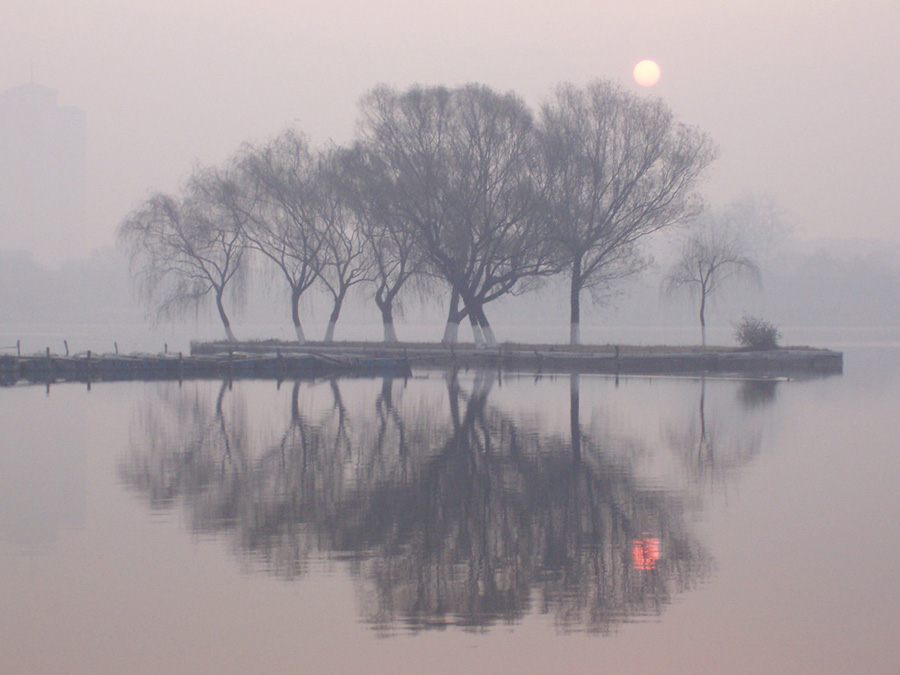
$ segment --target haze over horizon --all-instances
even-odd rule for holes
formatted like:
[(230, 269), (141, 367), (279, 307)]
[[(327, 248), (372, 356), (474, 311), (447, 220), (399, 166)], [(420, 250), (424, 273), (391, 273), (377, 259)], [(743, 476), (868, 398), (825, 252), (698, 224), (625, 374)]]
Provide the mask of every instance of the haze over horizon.
[[(898, 241), (900, 121), (894, 111), (900, 80), (900, 56), (894, 44), (900, 28), (900, 3), (872, 0), (851, 4), (816, 0), (788, 3), (743, 0), (726, 4), (703, 0), (673, 4), (650, 0), (620, 3), (569, 2), (524, 6), (503, 0), (421, 3), (399, 0), (377, 3), (349, 0), (308, 8), (282, 0), (265, 3), (142, 2), (6, 0), (0, 8), (0, 91), (32, 81), (59, 91), (59, 104), (83, 108), (87, 117), (87, 193), (85, 233), (74, 245), (56, 246), (51, 236), (33, 254), (40, 263), (85, 255), (93, 248), (112, 245), (116, 226), (131, 209), (154, 190), (175, 191), (194, 166), (221, 163), (244, 142), (261, 142), (292, 123), (318, 143), (351, 139), (360, 95), (381, 82), (404, 88), (414, 83), (454, 85), (474, 81), (518, 93), (535, 108), (557, 83), (610, 79), (644, 96), (660, 96), (681, 120), (707, 131), (721, 148), (702, 191), (715, 206), (755, 193), (772, 197), (799, 238), (859, 238)], [(663, 72), (658, 85), (642, 89), (632, 80), (631, 68), (644, 57), (656, 60)], [(0, 250), (23, 248), (0, 231)]]

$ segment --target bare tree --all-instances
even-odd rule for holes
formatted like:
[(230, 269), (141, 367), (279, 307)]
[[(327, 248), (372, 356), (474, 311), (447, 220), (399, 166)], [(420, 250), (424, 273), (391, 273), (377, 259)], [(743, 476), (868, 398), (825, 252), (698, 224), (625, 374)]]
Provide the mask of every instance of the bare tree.
[(664, 290), (670, 294), (686, 288), (699, 302), (699, 315), (702, 345), (706, 346), (706, 310), (709, 299), (723, 284), (741, 277), (748, 277), (756, 283), (760, 281), (760, 271), (756, 262), (748, 255), (747, 246), (737, 225), (739, 212), (733, 209), (727, 209), (719, 213), (709, 213), (698, 219), (694, 228), (684, 240), (678, 259), (665, 277)]
[[(388, 172), (378, 158), (357, 144), (347, 156), (344, 169), (348, 184), (348, 194), (372, 263), (371, 277), (375, 286), (374, 300), (381, 314), (385, 343), (398, 343), (394, 322), (394, 314), (399, 304), (400, 293), (412, 279), (421, 280), (425, 261), (416, 242), (416, 232), (393, 215), (390, 205), (390, 188), (384, 183)], [(421, 290), (425, 282), (418, 281), (416, 290)]]
[(437, 246), (434, 257), (445, 278), (457, 289), (468, 311), (477, 343), (479, 326), (487, 346), (496, 346), (497, 342), (484, 312), (487, 303), (508, 293), (515, 294), (528, 288), (539, 278), (555, 272), (555, 253), (544, 211), (544, 201), (535, 179), (537, 172), (537, 146), (531, 113), (520, 99), (512, 94), (499, 94), (486, 87), (471, 85), (456, 91), (451, 159), (454, 171), (451, 209), (454, 216), (447, 245)]
[(580, 295), (586, 288), (597, 294), (605, 290), (613, 281), (639, 272), (647, 263), (638, 246), (643, 237), (696, 215), (701, 204), (693, 189), (704, 170), (716, 155), (710, 139), (698, 130), (676, 123), (670, 109), (659, 99), (640, 98), (609, 82), (597, 81), (582, 90), (568, 84), (561, 85), (541, 110), (540, 132), (548, 208), (562, 260), (570, 273), (570, 343), (580, 343)]
[(262, 148), (246, 148), (236, 162), (248, 191), (243, 204), (234, 207), (244, 209), (249, 219), (245, 234), (248, 245), (265, 256), (285, 279), (289, 287), (291, 315), (297, 339), (302, 344), (306, 342), (300, 316), (299, 304), (302, 296), (318, 278), (322, 268), (322, 254), (325, 238), (319, 226), (315, 201), (318, 197), (316, 190), (318, 158), (310, 149), (306, 138), (288, 129)]
[[(542, 199), (535, 182), (536, 145), (531, 114), (521, 100), (513, 94), (499, 94), (484, 86), (468, 85), (455, 89), (414, 87), (401, 94), (384, 86), (371, 92), (362, 99), (360, 133), (365, 145), (382, 163), (394, 218), (412, 230), (433, 275), (445, 280), (466, 306), (477, 346), (497, 344), (484, 310), (484, 305), (505, 294), (522, 290), (530, 280), (552, 273), (552, 247), (541, 211)], [(455, 342), (455, 328), (448, 325), (444, 338)], [(451, 303), (451, 321), (460, 316)]]
[(233, 288), (241, 273), (245, 250), (242, 239), (245, 221), (224, 205), (238, 188), (232, 176), (227, 173), (209, 169), (197, 172), (188, 183), (182, 197), (158, 193), (149, 198), (123, 220), (118, 229), (119, 240), (129, 253), (131, 268), (143, 297), (156, 308), (158, 315), (171, 316), (196, 306), (209, 296), (213, 297), (228, 340), (236, 341), (224, 304), (225, 291)]
[(357, 284), (371, 280), (372, 258), (356, 214), (351, 207), (351, 190), (345, 169), (348, 160), (345, 149), (334, 147), (320, 152), (315, 181), (316, 197), (313, 201), (317, 222), (323, 241), (320, 262), (319, 278), (332, 297), (333, 303), (324, 341), (329, 342), (333, 341), (335, 329), (343, 304), (350, 289)]

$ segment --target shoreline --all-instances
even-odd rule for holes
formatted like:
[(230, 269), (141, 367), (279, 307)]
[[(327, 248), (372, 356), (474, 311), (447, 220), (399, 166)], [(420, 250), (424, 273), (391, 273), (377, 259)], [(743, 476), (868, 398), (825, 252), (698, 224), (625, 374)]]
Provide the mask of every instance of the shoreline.
[(411, 366), (481, 368), (534, 372), (667, 375), (700, 374), (806, 375), (811, 376), (843, 374), (843, 352), (807, 347), (785, 347), (763, 352), (723, 346), (683, 346), (583, 345), (504, 343), (497, 347), (477, 349), (471, 342), (448, 345), (437, 343), (311, 342), (301, 345), (295, 342), (267, 340), (256, 342), (191, 342), (191, 356), (237, 354), (303, 354), (342, 359), (381, 359), (402, 360)]
[(788, 347), (765, 351), (751, 351), (737, 348), (605, 345), (546, 345), (505, 343), (497, 347), (477, 349), (471, 344), (339, 342), (303, 344), (268, 340), (256, 342), (191, 342), (191, 354), (175, 353), (151, 354), (78, 354), (64, 357), (47, 351), (42, 355), (22, 356), (0, 355), (0, 385), (11, 386), (23, 382), (49, 384), (62, 381), (91, 383), (103, 381), (264, 378), (277, 380), (350, 376), (409, 377), (414, 369), (487, 369), (499, 372), (545, 374), (583, 373), (588, 374), (672, 376), (738, 376), (808, 378), (843, 374), (843, 352), (807, 347)]

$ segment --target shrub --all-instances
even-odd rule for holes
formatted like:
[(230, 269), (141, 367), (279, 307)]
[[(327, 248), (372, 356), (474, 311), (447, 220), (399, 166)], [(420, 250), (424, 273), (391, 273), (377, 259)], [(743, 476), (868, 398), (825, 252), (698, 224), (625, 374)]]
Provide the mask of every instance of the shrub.
[(781, 337), (780, 332), (774, 324), (752, 316), (744, 316), (734, 327), (734, 334), (737, 341), (743, 348), (755, 350), (770, 350), (778, 348), (778, 342)]

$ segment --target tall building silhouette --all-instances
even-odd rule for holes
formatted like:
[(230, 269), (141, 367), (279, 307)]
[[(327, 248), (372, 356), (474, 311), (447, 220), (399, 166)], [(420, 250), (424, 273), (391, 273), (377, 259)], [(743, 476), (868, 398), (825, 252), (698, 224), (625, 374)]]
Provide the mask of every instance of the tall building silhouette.
[(29, 83), (0, 92), (0, 250), (31, 250), (38, 261), (57, 262), (83, 247), (78, 244), (84, 237), (85, 209), (86, 120), (84, 111), (75, 107), (58, 105), (56, 90), (33, 83)]

